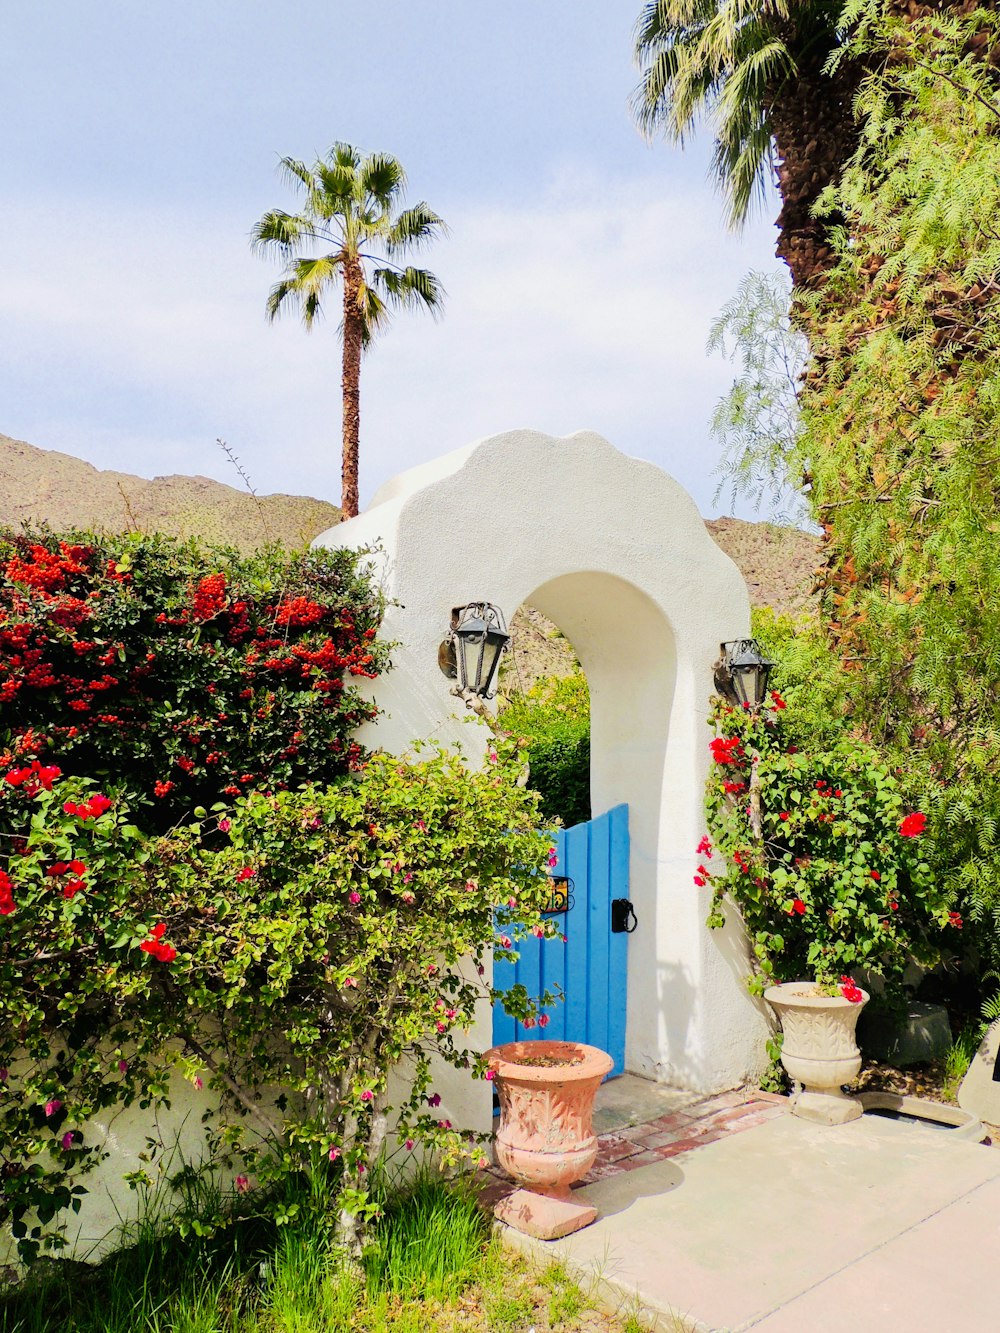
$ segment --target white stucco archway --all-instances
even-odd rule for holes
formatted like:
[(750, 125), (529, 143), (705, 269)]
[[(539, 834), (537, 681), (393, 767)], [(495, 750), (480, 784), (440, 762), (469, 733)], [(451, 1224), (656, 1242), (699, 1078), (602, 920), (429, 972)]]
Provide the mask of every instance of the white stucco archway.
[(694, 851), (704, 830), (703, 793), (709, 757), (705, 719), (719, 643), (749, 632), (749, 604), (743, 576), (709, 537), (696, 506), (679, 484), (649, 462), (625, 456), (596, 434), (584, 432), (561, 439), (522, 429), (493, 437), (402, 474), (381, 489), (365, 513), (322, 534), (316, 545), (382, 547), (376, 561), (391, 601), (383, 633), (397, 644), (393, 669), (372, 686), (383, 715), (361, 737), (366, 743), (403, 753), (415, 738), (433, 738), (480, 754), (489, 733), (468, 714), (437, 668), (437, 652), (453, 606), (488, 599), (509, 615), (528, 601), (567, 633), (589, 678), (592, 714), (592, 801), (595, 815), (623, 801), (631, 808), (631, 895), (640, 923), (630, 942), (626, 1065), (636, 1073), (703, 1092), (730, 1087), (760, 1070), (767, 1023), (742, 984), (747, 968), (744, 943), (734, 925), (713, 933), (705, 927), (706, 899), (691, 880), (699, 859)]

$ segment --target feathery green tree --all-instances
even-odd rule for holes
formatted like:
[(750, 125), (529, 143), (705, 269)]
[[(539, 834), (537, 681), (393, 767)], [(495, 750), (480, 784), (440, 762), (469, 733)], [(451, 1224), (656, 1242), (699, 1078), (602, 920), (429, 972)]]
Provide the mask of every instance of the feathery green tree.
[(844, 219), (836, 235), (838, 261), (823, 288), (800, 302), (814, 357), (802, 401), (804, 428), (797, 442), (798, 464), (808, 477), (812, 510), (825, 533), (823, 615), (851, 675), (851, 718), (875, 741), (896, 751), (900, 765), (924, 770), (935, 826), (938, 869), (965, 887), (972, 916), (994, 917), (997, 927), (983, 938), (995, 964), (1000, 958), (1000, 295), (1000, 81), (993, 55), (1000, 50), (1000, 17), (991, 6), (900, 19), (879, 0), (858, 0), (844, 17), (854, 31), (852, 56), (872, 69), (859, 91), (860, 148), (839, 182), (820, 202), (828, 217)]
[(339, 142), (311, 166), (285, 156), (280, 166), (286, 180), (305, 194), (300, 214), (276, 210), (266, 212), (252, 230), (251, 242), (256, 251), (276, 252), (287, 261), (284, 275), (270, 290), (266, 314), (273, 321), (290, 303), (298, 306), (308, 330), (320, 316), (327, 293), (340, 286), (342, 299), (342, 508), (345, 519), (358, 514), (358, 470), (360, 423), (360, 371), (362, 354), (376, 334), (385, 328), (394, 309), (423, 307), (434, 313), (440, 309), (444, 293), (434, 273), (396, 261), (444, 232), (444, 222), (423, 202), (396, 212), (406, 177), (399, 160), (387, 154), (362, 155), (353, 146)]

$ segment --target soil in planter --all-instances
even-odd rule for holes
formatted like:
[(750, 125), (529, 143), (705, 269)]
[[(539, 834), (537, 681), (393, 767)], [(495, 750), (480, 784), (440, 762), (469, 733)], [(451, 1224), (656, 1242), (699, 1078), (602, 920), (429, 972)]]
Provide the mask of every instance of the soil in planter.
[(513, 1065), (536, 1068), (556, 1068), (576, 1066), (582, 1063), (584, 1058), (582, 1055), (567, 1057), (552, 1055), (544, 1055), (536, 1056), (530, 1056), (516, 1057), (504, 1056), (504, 1063)]

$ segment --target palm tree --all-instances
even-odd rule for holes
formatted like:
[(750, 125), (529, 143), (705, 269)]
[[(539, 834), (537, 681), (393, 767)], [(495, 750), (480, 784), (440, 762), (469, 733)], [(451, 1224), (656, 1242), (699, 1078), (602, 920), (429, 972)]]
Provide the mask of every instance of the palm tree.
[(787, 262), (796, 287), (812, 286), (834, 259), (828, 237), (831, 220), (812, 217), (812, 207), (824, 188), (835, 181), (859, 142), (852, 107), (861, 70), (843, 58), (829, 71), (826, 64), (842, 40), (837, 24), (843, 5), (835, 0), (653, 0), (645, 6), (636, 26), (635, 51), (643, 78), (633, 97), (633, 111), (647, 135), (659, 130), (678, 143), (688, 137), (701, 114), (709, 117), (715, 132), (713, 167), (731, 226), (739, 227), (765, 195), (767, 179), (774, 168), (782, 199), (777, 254)]
[(357, 515), (360, 408), (359, 385), (362, 352), (387, 324), (394, 308), (425, 307), (433, 313), (440, 309), (444, 293), (434, 273), (395, 261), (445, 231), (445, 223), (422, 202), (395, 213), (406, 175), (398, 159), (386, 154), (361, 155), (352, 145), (338, 142), (310, 167), (292, 158), (281, 158), (280, 168), (288, 181), (305, 193), (303, 208), (297, 215), (275, 210), (265, 213), (252, 231), (251, 244), (258, 251), (276, 251), (287, 261), (284, 276), (270, 289), (266, 309), (272, 321), (290, 304), (299, 306), (307, 330), (321, 315), (325, 294), (339, 285), (342, 290), (342, 509), (345, 519)]

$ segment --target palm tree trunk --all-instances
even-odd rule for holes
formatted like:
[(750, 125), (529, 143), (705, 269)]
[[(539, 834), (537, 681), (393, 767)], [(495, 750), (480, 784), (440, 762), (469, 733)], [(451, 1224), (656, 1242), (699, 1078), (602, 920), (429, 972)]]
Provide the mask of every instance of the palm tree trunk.
[(360, 374), (363, 338), (363, 318), (358, 302), (362, 279), (360, 262), (353, 258), (345, 264), (344, 281), (343, 354), (342, 369), (342, 518), (347, 519), (357, 515), (359, 506), (358, 495), (359, 445), (360, 427)]

